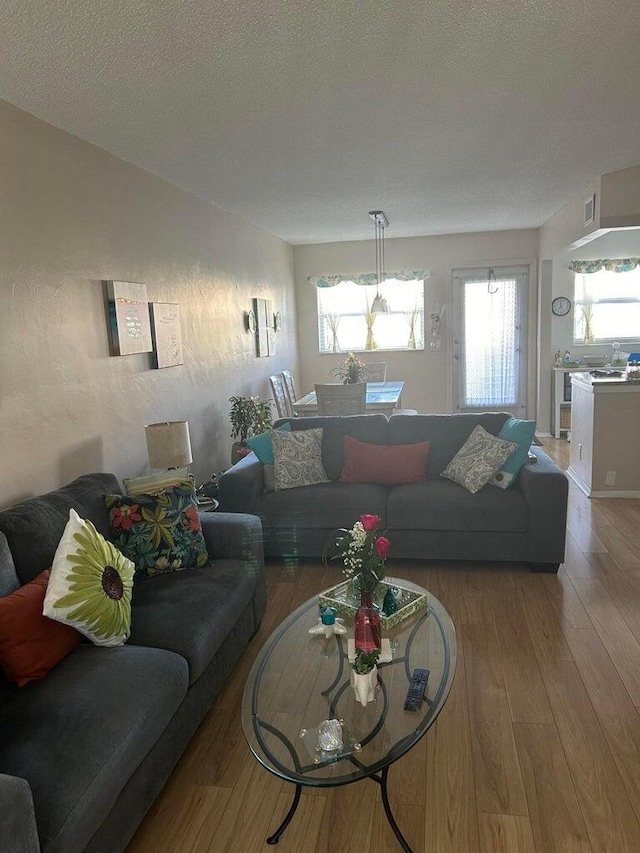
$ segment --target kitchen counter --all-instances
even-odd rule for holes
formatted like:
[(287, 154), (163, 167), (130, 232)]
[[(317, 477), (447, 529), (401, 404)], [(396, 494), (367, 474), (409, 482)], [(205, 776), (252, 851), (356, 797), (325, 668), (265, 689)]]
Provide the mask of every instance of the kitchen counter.
[(640, 433), (640, 383), (626, 381), (624, 376), (594, 376), (588, 372), (576, 372), (571, 375), (572, 393), (572, 414), (570, 464), (567, 474), (589, 497), (613, 497), (640, 498), (640, 454), (637, 450), (637, 440)]

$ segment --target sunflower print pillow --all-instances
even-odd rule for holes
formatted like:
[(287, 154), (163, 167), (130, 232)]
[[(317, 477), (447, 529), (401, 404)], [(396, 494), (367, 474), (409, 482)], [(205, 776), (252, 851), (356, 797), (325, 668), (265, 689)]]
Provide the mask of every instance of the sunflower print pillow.
[(185, 483), (163, 490), (157, 494), (144, 494), (135, 496), (105, 495), (105, 503), (109, 515), (113, 542), (121, 552), (135, 564), (134, 582), (163, 573), (207, 565), (208, 555), (202, 531), (194, 489), (192, 483)]
[(130, 635), (131, 615), (131, 596), (133, 583), (134, 565), (116, 547), (101, 536), (90, 521), (81, 519), (73, 509), (55, 554), (43, 606), (43, 616), (73, 627), (98, 646), (121, 646)]

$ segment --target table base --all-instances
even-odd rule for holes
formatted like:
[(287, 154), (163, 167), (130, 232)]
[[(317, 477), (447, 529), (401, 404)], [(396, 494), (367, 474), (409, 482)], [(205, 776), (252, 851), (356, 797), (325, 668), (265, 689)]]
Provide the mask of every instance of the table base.
[[(386, 816), (390, 826), (402, 848), (405, 853), (413, 853), (412, 849), (407, 842), (397, 824), (392, 812), (388, 796), (387, 785), (388, 767), (385, 767), (380, 775), (374, 773), (367, 777), (380, 785), (383, 804)], [(276, 831), (266, 839), (268, 845), (273, 845), (277, 844), (293, 817), (298, 806), (301, 797), (302, 785), (296, 783), (296, 787), (292, 803), (284, 819)]]

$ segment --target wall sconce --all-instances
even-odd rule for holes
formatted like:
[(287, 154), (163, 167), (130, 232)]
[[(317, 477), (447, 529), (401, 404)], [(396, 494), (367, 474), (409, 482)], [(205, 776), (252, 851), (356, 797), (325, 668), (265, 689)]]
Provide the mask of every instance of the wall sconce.
[(257, 320), (256, 315), (254, 310), (250, 310), (244, 313), (245, 331), (252, 334), (255, 334), (257, 330)]
[(282, 316), (280, 312), (276, 311), (273, 315), (273, 331), (276, 332), (280, 331), (282, 327)]

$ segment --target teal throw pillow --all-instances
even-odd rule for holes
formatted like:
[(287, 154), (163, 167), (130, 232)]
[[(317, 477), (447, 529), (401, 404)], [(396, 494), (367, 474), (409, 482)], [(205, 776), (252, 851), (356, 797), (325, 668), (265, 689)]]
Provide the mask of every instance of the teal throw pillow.
[(134, 582), (156, 575), (205, 565), (209, 559), (202, 531), (194, 488), (191, 483), (184, 483), (161, 491), (157, 494), (144, 494), (133, 496), (105, 495), (105, 502), (110, 521), (112, 538), (115, 545), (135, 566)]
[[(266, 465), (274, 465), (274, 457), (272, 437), (272, 429), (262, 433), (246, 439), (245, 444), (251, 448), (258, 458), (260, 462)], [(280, 431), (291, 432), (291, 424), (286, 422), (275, 428)]]
[(491, 480), (489, 484), (505, 489), (513, 485), (516, 481), (520, 469), (528, 457), (529, 450), (535, 434), (536, 422), (532, 420), (521, 420), (511, 417), (505, 423), (499, 433), (499, 438), (515, 443), (519, 446), (511, 454)]

